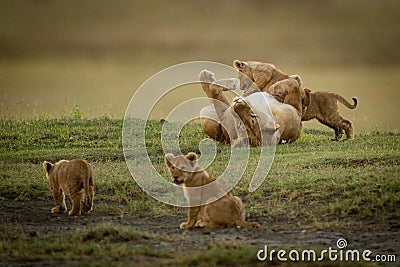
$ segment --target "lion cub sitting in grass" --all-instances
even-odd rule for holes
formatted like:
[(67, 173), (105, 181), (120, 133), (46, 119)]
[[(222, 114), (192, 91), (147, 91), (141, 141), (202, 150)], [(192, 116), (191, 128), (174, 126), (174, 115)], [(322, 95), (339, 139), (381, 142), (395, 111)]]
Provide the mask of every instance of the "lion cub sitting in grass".
[(69, 195), (72, 202), (72, 208), (67, 215), (81, 215), (83, 209), (88, 212), (93, 211), (94, 191), (93, 169), (88, 163), (88, 162), (82, 159), (74, 159), (72, 160), (62, 160), (54, 164), (46, 161), (43, 162), (43, 168), (45, 169), (51, 191), (55, 202), (55, 207), (50, 211), (53, 213), (68, 211), (65, 202), (65, 195)]
[[(165, 155), (164, 160), (174, 183), (183, 186), (184, 193), (185, 197), (190, 205), (188, 212), (188, 220), (180, 224), (180, 229), (196, 227), (219, 228), (236, 226), (242, 228), (259, 227), (258, 223), (245, 221), (245, 208), (240, 198), (235, 196), (230, 191), (224, 195), (222, 186), (219, 185), (215, 178), (211, 177), (208, 173), (197, 164), (197, 155), (193, 152), (189, 152), (186, 156), (181, 155), (175, 156), (169, 153)], [(213, 199), (223, 194), (221, 198), (212, 202)], [(207, 190), (203, 188), (207, 185)], [(197, 187), (195, 190), (193, 187)]]

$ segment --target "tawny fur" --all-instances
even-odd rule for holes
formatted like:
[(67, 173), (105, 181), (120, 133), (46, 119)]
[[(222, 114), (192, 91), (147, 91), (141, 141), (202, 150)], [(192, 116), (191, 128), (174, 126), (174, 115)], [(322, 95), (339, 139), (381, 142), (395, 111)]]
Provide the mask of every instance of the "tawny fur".
[[(354, 105), (350, 104), (345, 98), (335, 93), (329, 92), (313, 92), (308, 89), (304, 89), (305, 96), (302, 100), (303, 104), (302, 121), (307, 121), (312, 119), (316, 119), (321, 123), (331, 128), (335, 131), (335, 140), (340, 140), (344, 132), (346, 133), (347, 139), (353, 140), (354, 136), (353, 126), (351, 121), (341, 116), (338, 109), (338, 101), (350, 109), (355, 109), (357, 106), (357, 98), (353, 96)], [(288, 104), (292, 103), (293, 99), (291, 96), (291, 91), (298, 90), (293, 87), (287, 86), (281, 86), (285, 81), (280, 81), (269, 88), (267, 92), (274, 96), (280, 102)]]
[[(300, 137), (302, 129), (301, 114), (301, 102), (298, 106), (298, 109), (291, 105), (279, 102), (274, 97), (267, 93), (263, 92), (256, 92), (245, 98), (240, 100), (236, 99), (234, 100), (235, 104), (233, 106), (236, 112), (243, 121), (247, 131), (250, 132), (249, 136), (250, 142), (253, 135), (254, 136), (258, 136), (260, 132), (260, 129), (265, 131), (267, 129), (260, 128), (256, 121), (246, 110), (250, 109), (255, 110), (254, 103), (261, 98), (267, 101), (273, 116), (275, 122), (277, 133), (276, 137), (278, 143), (291, 143), (295, 141)], [(266, 109), (269, 107), (264, 107), (262, 108)], [(261, 142), (256, 143), (261, 145)]]
[[(244, 91), (243, 96), (247, 96), (257, 91), (265, 92), (270, 86), (277, 82), (281, 80), (288, 79), (290, 75), (288, 75), (277, 68), (273, 65), (274, 64), (255, 61), (248, 61), (234, 60), (233, 65), (239, 72), (240, 85), (240, 89)], [(256, 87), (252, 85), (249, 79), (255, 83)]]
[[(310, 103), (307, 100), (307, 95), (300, 85), (297, 79), (290, 77), (278, 83), (280, 87), (291, 87), (287, 95), (288, 103), (281, 103), (267, 93), (263, 92), (254, 92), (246, 97), (235, 98), (231, 105), (223, 93), (225, 89), (218, 85), (212, 72), (203, 69), (199, 76), (204, 91), (211, 101), (212, 106), (208, 106), (202, 109), (200, 114), (203, 131), (213, 139), (226, 143), (230, 143), (236, 146), (248, 144), (252, 146), (257, 146), (276, 143), (273, 139), (278, 139), (278, 142), (293, 142), (299, 138), (301, 133), (302, 128), (301, 117), (304, 107)], [(243, 135), (243, 131), (248, 134)], [(271, 111), (269, 114), (269, 107)]]
[(329, 127), (335, 131), (335, 140), (341, 140), (343, 133), (346, 133), (346, 138), (350, 140), (354, 139), (354, 131), (352, 122), (340, 115), (338, 107), (338, 101), (348, 108), (350, 109), (354, 109), (357, 107), (358, 101), (356, 97), (353, 97), (352, 99), (354, 103), (350, 104), (345, 98), (338, 94), (331, 92), (327, 92), (319, 91), (313, 92), (309, 89), (305, 89), (306, 92), (309, 92), (310, 98), (310, 105), (306, 109), (302, 117), (302, 121), (308, 121), (312, 119), (317, 119), (321, 123)]
[(70, 196), (72, 207), (68, 214), (71, 215), (81, 215), (82, 211), (86, 211), (89, 212), (93, 210), (94, 194), (94, 183), (92, 167), (88, 163), (88, 162), (82, 159), (75, 159), (71, 160), (62, 160), (54, 164), (46, 161), (43, 162), (43, 167), (46, 172), (46, 177), (48, 178), (49, 186), (52, 192), (55, 203), (55, 207), (50, 212), (55, 213), (67, 211), (65, 200), (66, 195)]
[[(218, 183), (215, 178), (211, 177), (207, 172), (198, 166), (197, 161), (197, 155), (193, 152), (189, 152), (186, 156), (181, 155), (175, 156), (172, 154), (166, 154), (164, 158), (166, 165), (174, 183), (183, 186), (185, 196), (189, 204), (198, 203), (204, 203), (219, 194), (223, 194), (223, 189)], [(258, 223), (245, 221), (245, 208), (240, 198), (235, 196), (230, 192), (213, 202), (199, 206), (190, 206), (188, 210), (188, 219), (180, 224), (180, 229), (196, 227), (218, 228), (229, 227), (239, 227), (244, 228), (259, 227)], [(205, 192), (207, 199), (202, 199), (203, 194), (200, 195), (190, 190), (190, 188), (205, 186), (213, 182), (214, 187)], [(210, 193), (209, 191), (215, 192)]]

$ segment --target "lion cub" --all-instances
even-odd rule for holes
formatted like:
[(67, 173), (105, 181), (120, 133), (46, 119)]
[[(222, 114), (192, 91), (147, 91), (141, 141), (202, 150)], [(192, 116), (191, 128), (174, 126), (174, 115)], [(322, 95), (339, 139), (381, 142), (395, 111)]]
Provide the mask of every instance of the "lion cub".
[[(175, 156), (169, 153), (165, 155), (164, 160), (174, 183), (183, 186), (184, 194), (190, 205), (188, 212), (188, 220), (180, 224), (180, 229), (196, 227), (219, 228), (236, 226), (242, 228), (259, 227), (258, 223), (245, 221), (245, 208), (240, 198), (235, 196), (230, 191), (217, 200), (208, 204), (201, 205), (201, 203), (210, 202), (206, 200), (212, 200), (216, 196), (221, 194), (222, 187), (215, 181), (216, 179), (211, 176), (197, 164), (197, 155), (193, 152), (189, 152), (186, 156), (181, 155)], [(191, 189), (195, 187), (201, 187), (209, 184), (213, 182), (213, 186), (207, 188), (207, 192), (199, 192)], [(200, 188), (199, 191), (203, 190)]]
[[(346, 133), (347, 139), (351, 140), (354, 139), (354, 132), (352, 122), (346, 119), (340, 115), (338, 107), (338, 101), (350, 109), (356, 109), (358, 102), (357, 97), (353, 97), (354, 104), (350, 104), (345, 98), (338, 94), (331, 92), (320, 91), (314, 92), (305, 87), (304, 92), (306, 97), (301, 101), (303, 102), (302, 121), (308, 121), (315, 118), (321, 123), (329, 127), (335, 131), (335, 140), (341, 140), (344, 131)], [(275, 97), (279, 101), (283, 103), (288, 103), (292, 100), (288, 97), (291, 91), (296, 89), (285, 80), (273, 84), (267, 91), (267, 92)]]
[(92, 167), (88, 163), (88, 162), (82, 159), (75, 159), (71, 160), (62, 160), (54, 164), (46, 161), (43, 162), (43, 168), (45, 169), (51, 191), (55, 202), (55, 206), (50, 212), (55, 213), (66, 211), (67, 209), (65, 202), (65, 195), (69, 195), (72, 202), (72, 208), (67, 215), (81, 215), (83, 207), (88, 212), (93, 211), (94, 191), (94, 184)]
[(315, 118), (321, 123), (327, 126), (335, 131), (335, 140), (340, 140), (342, 137), (344, 131), (348, 140), (354, 139), (354, 134), (353, 125), (351, 121), (347, 119), (340, 115), (338, 107), (338, 101), (348, 108), (350, 109), (354, 109), (357, 107), (358, 101), (356, 97), (353, 97), (352, 99), (354, 103), (350, 104), (345, 98), (338, 94), (331, 92), (318, 91), (314, 92), (306, 88), (305, 91), (309, 93), (310, 97), (310, 104), (303, 113), (302, 117), (302, 121), (308, 121)]

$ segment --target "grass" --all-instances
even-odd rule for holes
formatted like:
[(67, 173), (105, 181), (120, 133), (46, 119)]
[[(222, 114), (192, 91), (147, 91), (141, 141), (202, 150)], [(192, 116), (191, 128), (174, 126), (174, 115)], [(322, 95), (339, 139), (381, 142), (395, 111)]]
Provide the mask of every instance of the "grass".
[[(146, 232), (127, 226), (121, 226), (117, 227), (109, 225), (101, 225), (89, 230), (83, 229), (78, 229), (62, 239), (49, 235), (37, 236), (36, 232), (23, 233), (11, 230), (1, 234), (0, 249), (0, 257), (9, 257), (20, 258), (30, 262), (50, 260), (56, 258), (60, 261), (67, 261), (75, 264), (83, 260), (94, 259), (96, 263), (101, 265), (108, 264), (117, 258), (123, 258), (131, 260), (136, 260), (141, 257), (151, 256), (152, 257), (168, 257), (168, 256), (155, 250), (150, 248), (150, 238), (157, 238)], [(11, 243), (8, 243), (10, 239), (15, 241)], [(139, 241), (141, 245), (136, 245)]]
[[(307, 222), (311, 220), (316, 221), (328, 215), (342, 217), (353, 215), (360, 219), (377, 218), (383, 221), (395, 213), (400, 200), (399, 196), (400, 154), (399, 135), (395, 133), (368, 133), (358, 134), (355, 140), (338, 142), (329, 141), (333, 134), (329, 132), (306, 129), (296, 143), (288, 145), (278, 145), (272, 168), (262, 187), (252, 194), (248, 194), (246, 185), (251, 178), (257, 163), (259, 148), (251, 148), (251, 159), (242, 180), (235, 192), (252, 203), (250, 211), (253, 215), (283, 216), (289, 211), (294, 219), (301, 217)], [(104, 118), (91, 120), (71, 118), (64, 119), (10, 120), (1, 120), (0, 172), (1, 176), (0, 192), (3, 198), (26, 200), (31, 198), (48, 199), (51, 195), (46, 184), (41, 164), (45, 160), (55, 162), (61, 159), (77, 157), (85, 158), (93, 164), (95, 172), (97, 192), (100, 199), (128, 204), (134, 199), (143, 199), (149, 204), (140, 203), (141, 208), (133, 208), (136, 212), (157, 204), (147, 197), (131, 178), (122, 154), (121, 135), (122, 121)], [(157, 171), (169, 180), (163, 161), (163, 153), (160, 139), (161, 125), (156, 121), (149, 121), (147, 128), (147, 144), (148, 152)], [(184, 153), (191, 151), (200, 152), (197, 146), (205, 137), (197, 123), (193, 123), (184, 127), (181, 134), (180, 147)], [(228, 161), (230, 150), (228, 146), (217, 145), (217, 158), (209, 168), (210, 172), (217, 176), (223, 172)], [(266, 205), (262, 199), (267, 200), (270, 205)]]
[[(242, 179), (233, 191), (241, 197), (247, 208), (247, 214), (252, 218), (267, 218), (267, 222), (280, 222), (309, 230), (356, 229), (372, 223), (384, 229), (389, 222), (397, 222), (400, 218), (400, 180), (400, 146), (398, 133), (366, 132), (357, 134), (354, 141), (331, 142), (333, 132), (305, 129), (300, 140), (292, 144), (278, 145), (272, 169), (261, 187), (251, 194), (246, 190), (258, 160), (260, 148), (251, 148), (250, 161)], [(56, 161), (66, 158), (82, 157), (88, 159), (94, 167), (96, 194), (95, 212), (133, 218), (167, 216), (174, 214), (184, 217), (185, 209), (168, 206), (152, 199), (139, 188), (131, 177), (123, 157), (121, 141), (122, 121), (108, 118), (86, 119), (79, 116), (71, 116), (58, 119), (0, 120), (0, 201), (17, 200), (26, 202), (51, 199), (51, 194), (47, 184), (41, 164), (43, 160)], [(150, 238), (163, 241), (165, 237), (127, 226), (104, 225), (100, 221), (95, 226), (77, 230), (68, 236), (56, 238), (50, 234), (44, 234), (32, 239), (32, 233), (8, 229), (0, 234), (0, 257), (12, 257), (16, 259), (47, 260), (58, 258), (75, 262), (81, 257), (94, 260), (99, 264), (107, 264), (118, 258), (134, 261), (148, 257), (171, 263), (190, 266), (211, 258), (211, 266), (230, 260), (237, 266), (254, 264), (254, 258), (248, 258), (254, 248), (240, 245), (227, 247), (223, 245), (210, 247), (204, 252), (194, 253), (178, 259), (152, 248)], [(150, 157), (157, 171), (167, 179), (170, 179), (163, 164), (163, 152), (160, 143), (161, 124), (157, 121), (148, 121), (146, 139)], [(182, 152), (195, 151), (199, 153), (197, 145), (205, 138), (198, 123), (194, 122), (185, 126), (181, 132), (180, 145)], [(217, 158), (208, 170), (216, 176), (223, 172), (228, 161), (230, 152), (229, 146), (217, 144)]]

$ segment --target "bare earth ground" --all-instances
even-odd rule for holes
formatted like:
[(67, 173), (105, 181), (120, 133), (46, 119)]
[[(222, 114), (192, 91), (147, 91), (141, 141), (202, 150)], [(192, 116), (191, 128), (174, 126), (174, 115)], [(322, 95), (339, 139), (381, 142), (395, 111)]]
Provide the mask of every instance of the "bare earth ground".
[[(150, 244), (153, 248), (174, 255), (177, 251), (183, 255), (219, 242), (226, 242), (234, 244), (248, 245), (261, 250), (266, 244), (271, 249), (288, 248), (292, 247), (306, 249), (337, 249), (336, 242), (339, 238), (345, 238), (348, 243), (347, 249), (356, 249), (362, 251), (368, 249), (372, 251), (373, 255), (382, 254), (398, 254), (400, 250), (400, 223), (393, 221), (378, 225), (372, 221), (364, 222), (362, 228), (349, 230), (340, 228), (326, 231), (303, 230), (293, 222), (275, 222), (268, 220), (268, 217), (253, 218), (249, 219), (261, 223), (261, 229), (218, 229), (206, 230), (202, 229), (184, 230), (179, 229), (179, 224), (187, 218), (181, 215), (173, 215), (154, 218), (148, 217), (134, 217), (106, 214), (94, 211), (90, 214), (86, 214), (80, 217), (63, 214), (51, 214), (52, 201), (32, 201), (28, 202), (5, 200), (0, 204), (0, 231), (12, 229), (29, 234), (32, 238), (43, 235), (59, 236), (68, 235), (68, 232), (78, 229), (90, 228), (103, 223), (119, 226), (131, 226), (143, 231), (167, 236), (167, 239), (147, 240), (145, 244)], [(27, 266), (20, 260), (9, 258), (0, 263), (0, 266)], [(40, 262), (39, 265), (52, 265), (58, 262)]]

